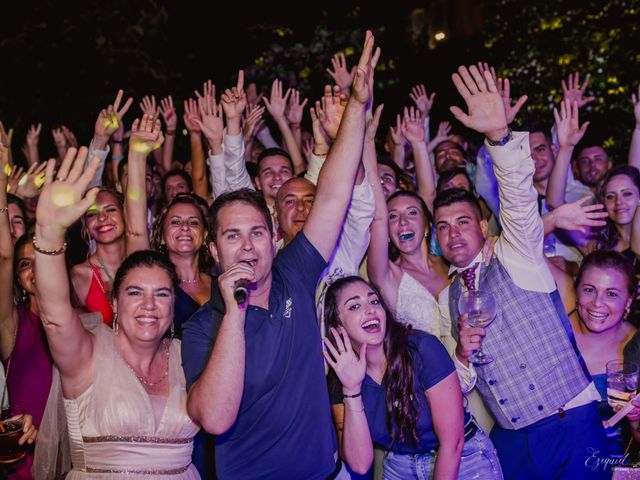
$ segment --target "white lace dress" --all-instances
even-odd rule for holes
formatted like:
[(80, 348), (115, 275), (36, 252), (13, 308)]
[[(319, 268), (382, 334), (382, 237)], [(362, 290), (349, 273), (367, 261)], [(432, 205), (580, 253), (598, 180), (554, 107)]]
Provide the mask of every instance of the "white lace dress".
[(413, 277), (409, 273), (403, 272), (399, 286), (397, 296), (397, 302), (395, 308), (396, 317), (401, 323), (412, 325), (413, 328), (421, 330), (440, 338), (440, 314), (437, 301), (432, 294)]

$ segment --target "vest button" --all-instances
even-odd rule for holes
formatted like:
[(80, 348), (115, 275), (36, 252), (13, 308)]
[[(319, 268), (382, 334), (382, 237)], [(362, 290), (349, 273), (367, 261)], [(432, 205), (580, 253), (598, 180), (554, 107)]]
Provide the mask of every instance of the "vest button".
[(543, 406), (542, 405), (538, 405), (538, 407), (537, 407), (539, 411), (542, 411), (543, 410)]
[(516, 423), (520, 417), (512, 417), (511, 420), (512, 423)]
[(535, 385), (534, 384), (530, 384), (529, 387), (530, 390), (534, 390), (535, 389)]
[(526, 368), (526, 364), (523, 363), (519, 365), (520, 369), (524, 369)]
[(496, 382), (494, 380), (490, 380), (488, 381), (489, 385), (493, 386), (491, 385), (494, 385)]
[(502, 406), (503, 405), (507, 402), (507, 399), (500, 399), (499, 402)]

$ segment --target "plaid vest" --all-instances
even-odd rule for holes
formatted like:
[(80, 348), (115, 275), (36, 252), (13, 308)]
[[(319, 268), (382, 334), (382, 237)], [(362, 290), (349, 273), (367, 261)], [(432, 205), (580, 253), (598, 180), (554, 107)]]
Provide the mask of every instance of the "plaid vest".
[[(488, 326), (482, 345), (483, 350), (492, 355), (494, 361), (486, 365), (475, 366), (478, 375), (477, 386), (485, 403), (499, 425), (507, 429), (521, 429), (551, 415), (586, 388), (591, 379), (575, 344), (569, 321), (557, 291), (550, 293), (535, 292), (522, 289), (515, 284), (499, 261), (494, 258), (486, 269), (484, 263), (480, 267), (480, 289), (491, 292), (495, 297), (497, 304), (497, 315), (492, 324)], [(458, 340), (458, 300), (462, 291), (461, 280), (458, 275), (450, 287), (449, 304), (453, 337)]]

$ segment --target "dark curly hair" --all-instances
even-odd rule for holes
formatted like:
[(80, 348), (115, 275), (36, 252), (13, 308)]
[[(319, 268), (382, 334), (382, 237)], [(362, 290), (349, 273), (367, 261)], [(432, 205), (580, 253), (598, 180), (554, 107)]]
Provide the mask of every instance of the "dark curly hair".
[[(415, 391), (414, 378), (414, 351), (409, 342), (411, 327), (402, 324), (395, 320), (392, 313), (384, 303), (377, 289), (363, 279), (357, 276), (349, 276), (340, 279), (331, 284), (326, 292), (325, 303), (325, 319), (327, 328), (336, 328), (342, 325), (338, 312), (338, 297), (344, 288), (358, 282), (364, 283), (376, 293), (386, 314), (386, 329), (383, 346), (387, 362), (387, 368), (385, 374), (386, 405), (387, 415), (386, 421), (388, 429), (391, 433), (392, 442), (398, 441), (416, 446), (420, 440), (417, 432), (418, 404), (414, 396)], [(398, 426), (396, 430), (392, 425)]]

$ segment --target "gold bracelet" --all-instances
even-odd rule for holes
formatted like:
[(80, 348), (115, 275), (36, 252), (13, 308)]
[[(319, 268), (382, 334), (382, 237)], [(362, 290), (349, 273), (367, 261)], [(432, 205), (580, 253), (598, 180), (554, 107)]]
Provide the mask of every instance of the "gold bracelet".
[(40, 248), (35, 236), (34, 236), (32, 240), (32, 242), (34, 249), (38, 252), (42, 254), (53, 256), (59, 255), (65, 252), (67, 247), (67, 243), (65, 241), (62, 246), (62, 247), (56, 250), (47, 250)]
[(8, 211), (8, 207), (0, 207), (0, 213), (7, 213)]
[(164, 133), (168, 136), (175, 136), (176, 134), (176, 130), (168, 130)]

